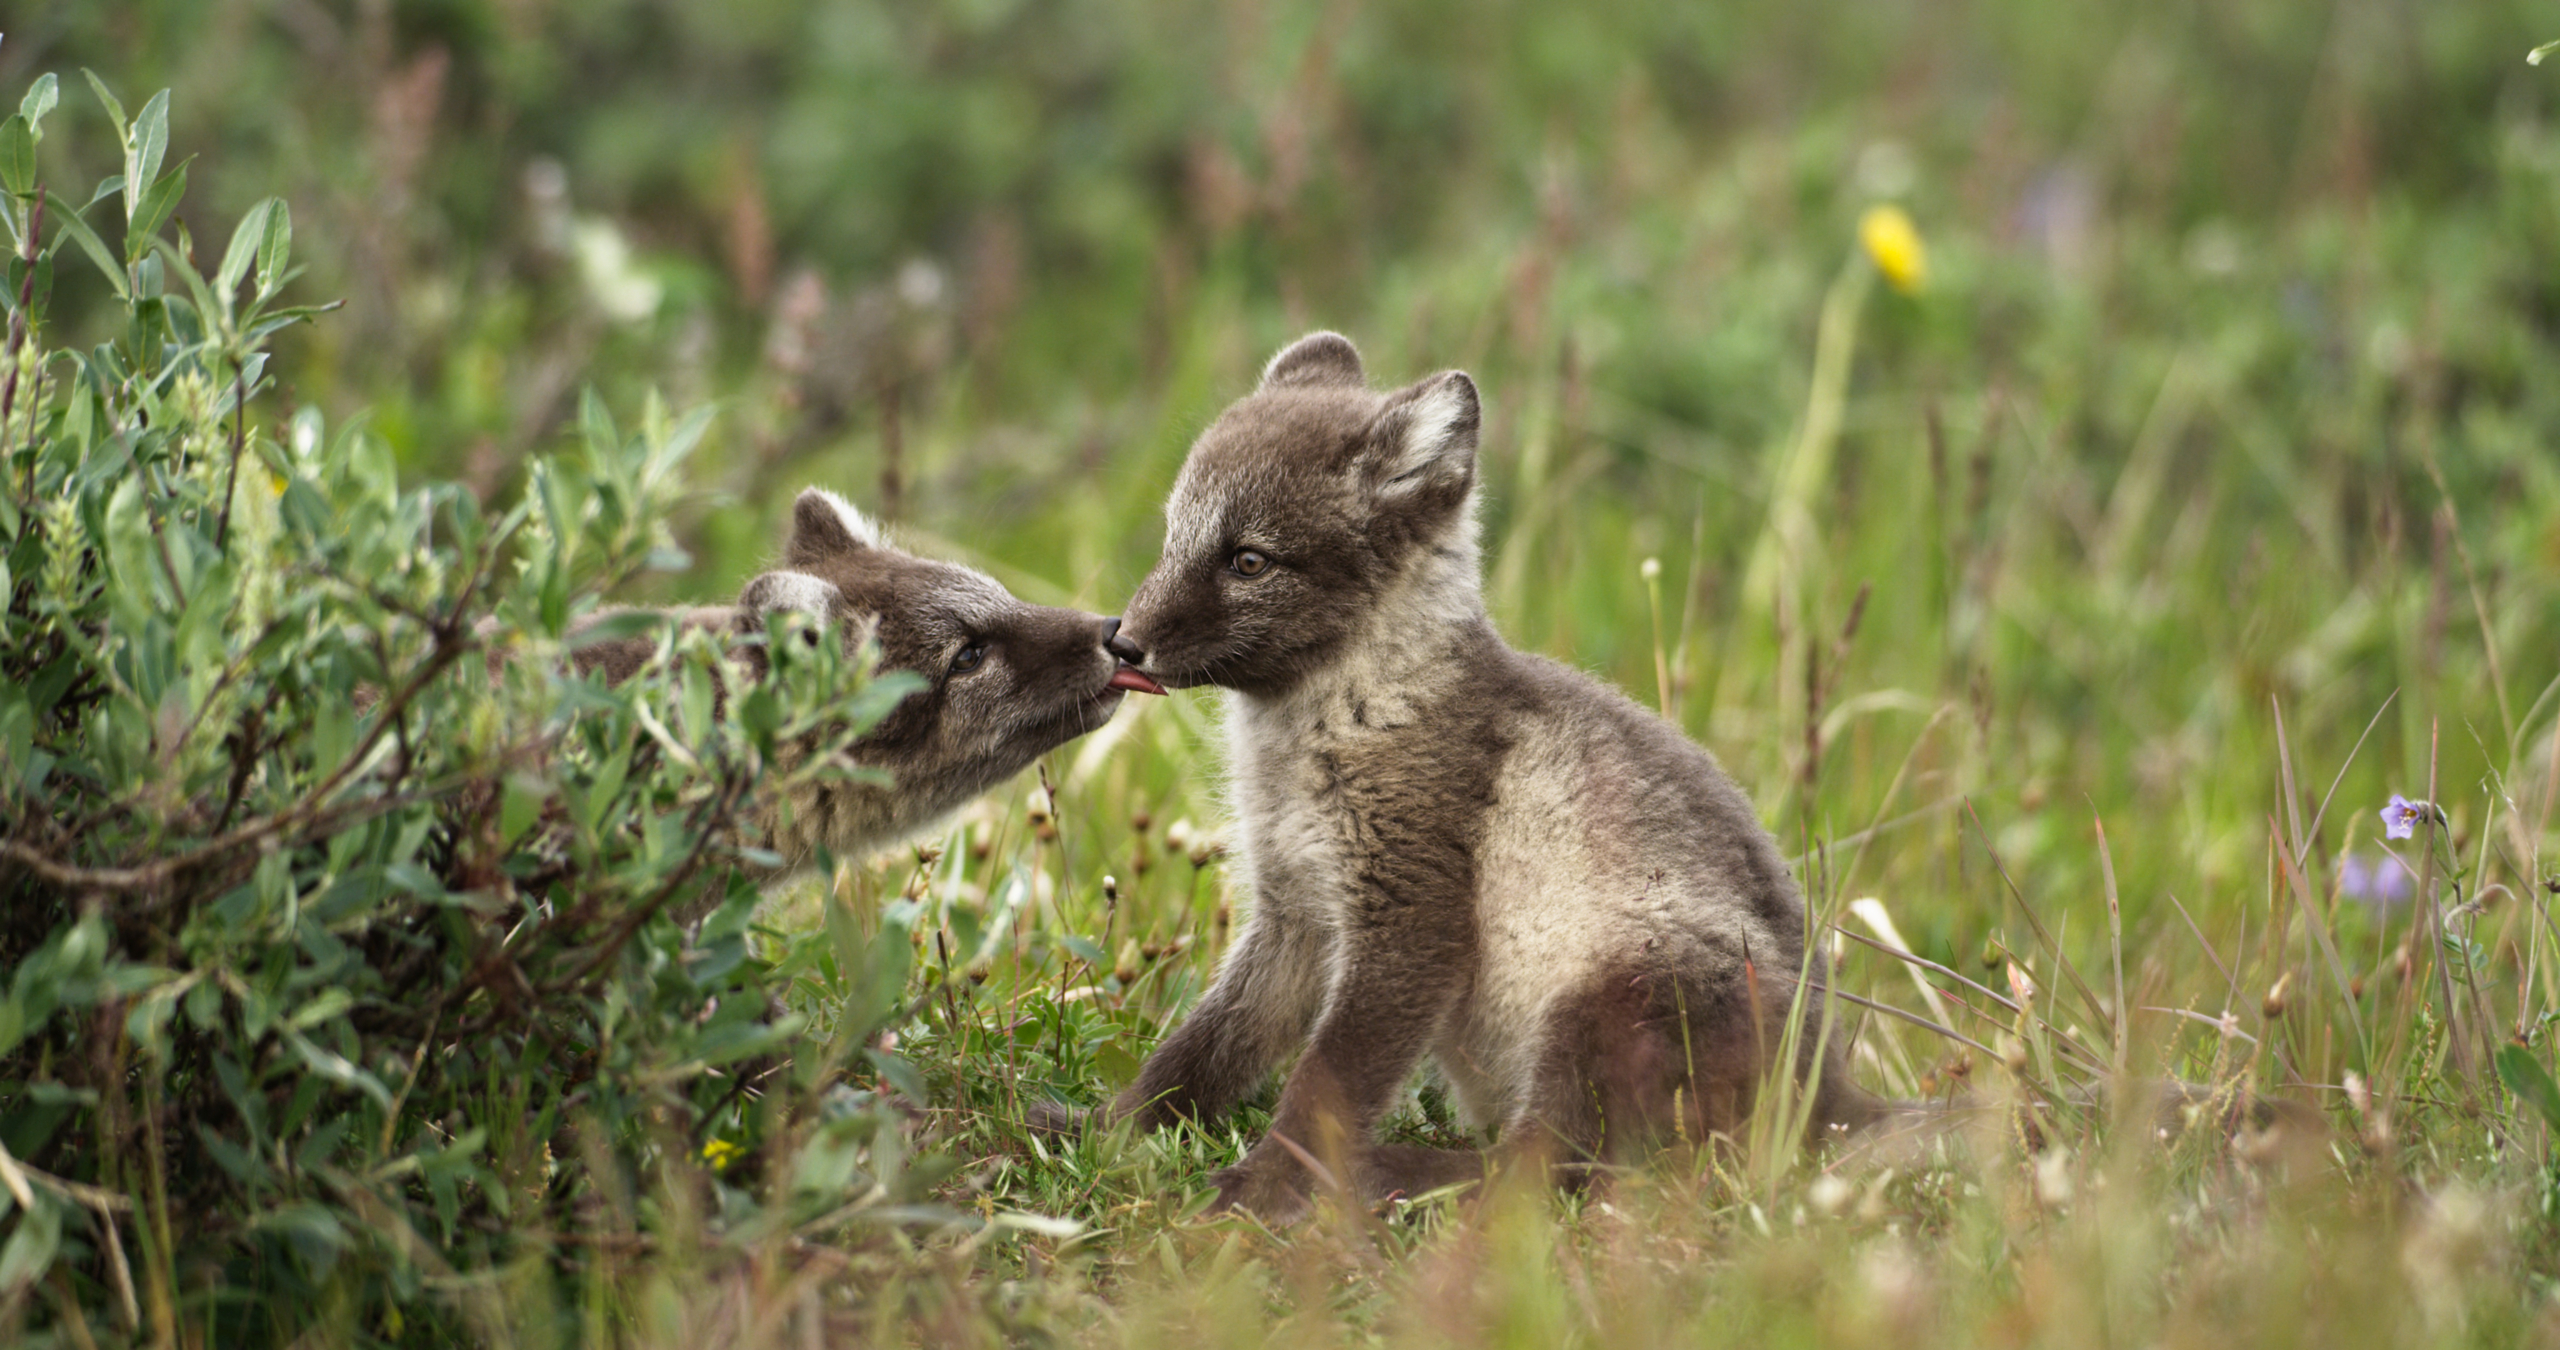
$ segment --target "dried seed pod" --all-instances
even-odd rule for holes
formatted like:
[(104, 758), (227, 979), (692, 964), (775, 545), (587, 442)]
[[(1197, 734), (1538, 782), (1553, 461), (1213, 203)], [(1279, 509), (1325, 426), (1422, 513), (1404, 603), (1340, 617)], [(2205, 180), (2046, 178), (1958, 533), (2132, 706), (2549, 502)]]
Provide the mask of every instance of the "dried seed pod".
[(2262, 1012), (2265, 1018), (2272, 1021), (2282, 1018), (2289, 1005), (2288, 995), (2293, 975), (2290, 970), (2281, 975), (2262, 1000)]

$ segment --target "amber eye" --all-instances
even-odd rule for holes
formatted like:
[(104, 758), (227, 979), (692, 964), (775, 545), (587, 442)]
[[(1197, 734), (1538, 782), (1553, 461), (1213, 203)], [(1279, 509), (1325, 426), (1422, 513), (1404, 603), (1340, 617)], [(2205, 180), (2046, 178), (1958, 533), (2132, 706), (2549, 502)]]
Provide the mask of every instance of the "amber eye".
[(960, 650), (952, 660), (950, 670), (952, 674), (964, 674), (976, 669), (982, 664), (986, 650), (984, 644), (973, 642)]
[(1231, 567), (1238, 575), (1249, 578), (1256, 577), (1266, 572), (1272, 565), (1271, 560), (1265, 555), (1253, 549), (1240, 549), (1232, 556)]

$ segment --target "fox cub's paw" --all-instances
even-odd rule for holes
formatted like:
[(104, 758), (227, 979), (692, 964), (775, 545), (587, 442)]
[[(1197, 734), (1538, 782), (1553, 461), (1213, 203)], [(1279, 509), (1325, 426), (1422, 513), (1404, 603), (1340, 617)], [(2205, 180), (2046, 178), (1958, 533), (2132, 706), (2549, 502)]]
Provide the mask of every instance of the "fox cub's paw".
[(1209, 1179), (1219, 1193), (1207, 1212), (1220, 1213), (1241, 1209), (1273, 1227), (1292, 1225), (1306, 1217), (1311, 1207), (1309, 1192), (1310, 1181), (1303, 1169), (1293, 1164), (1285, 1167), (1258, 1166), (1252, 1160), (1213, 1172)]

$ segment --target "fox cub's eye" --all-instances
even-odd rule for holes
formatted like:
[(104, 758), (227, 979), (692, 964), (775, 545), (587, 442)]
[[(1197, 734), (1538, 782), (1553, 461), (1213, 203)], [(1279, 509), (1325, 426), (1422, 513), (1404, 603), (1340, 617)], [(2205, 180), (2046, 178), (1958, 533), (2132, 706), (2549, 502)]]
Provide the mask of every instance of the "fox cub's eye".
[(971, 643), (960, 650), (951, 661), (950, 671), (954, 674), (965, 674), (978, 668), (983, 662), (986, 649), (984, 643)]
[(1239, 575), (1248, 578), (1256, 577), (1263, 574), (1272, 566), (1272, 561), (1265, 555), (1253, 549), (1240, 549), (1231, 558), (1231, 569)]

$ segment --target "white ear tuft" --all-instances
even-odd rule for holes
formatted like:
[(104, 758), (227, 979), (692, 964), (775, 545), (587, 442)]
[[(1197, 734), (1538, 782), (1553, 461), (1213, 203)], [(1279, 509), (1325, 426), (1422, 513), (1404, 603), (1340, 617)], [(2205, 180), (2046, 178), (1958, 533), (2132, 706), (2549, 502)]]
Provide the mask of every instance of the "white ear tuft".
[(813, 489), (832, 508), (846, 532), (867, 546), (878, 547), (883, 545), (884, 538), (877, 524), (863, 514), (847, 500), (825, 489)]
[(845, 499), (820, 487), (805, 488), (794, 503), (792, 536), (786, 550), (787, 561), (804, 562), (887, 545), (880, 528)]
[(1475, 386), (1467, 375), (1453, 370), (1426, 380), (1403, 392), (1380, 417), (1368, 480), (1381, 495), (1399, 494), (1429, 485), (1464, 480), (1471, 474), (1480, 426), (1480, 407)]

